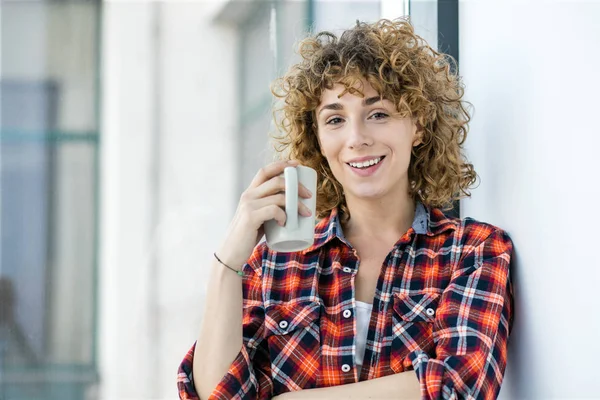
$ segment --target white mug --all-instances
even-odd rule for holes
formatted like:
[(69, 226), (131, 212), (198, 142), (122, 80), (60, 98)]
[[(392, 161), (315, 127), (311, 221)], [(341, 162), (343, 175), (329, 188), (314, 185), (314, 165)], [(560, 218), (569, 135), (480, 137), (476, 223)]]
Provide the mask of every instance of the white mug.
[[(285, 167), (283, 175), (285, 182), (285, 202), (286, 222), (284, 226), (280, 226), (275, 220), (269, 220), (264, 223), (264, 227), (267, 245), (271, 249), (278, 252), (294, 252), (306, 249), (313, 245), (314, 239), (314, 232), (316, 221), (316, 196), (317, 174), (315, 170), (311, 168), (303, 166)], [(308, 199), (298, 197), (298, 188), (299, 182), (314, 194)], [(298, 211), (298, 201), (304, 204), (310, 209), (312, 214), (307, 217), (300, 215)]]

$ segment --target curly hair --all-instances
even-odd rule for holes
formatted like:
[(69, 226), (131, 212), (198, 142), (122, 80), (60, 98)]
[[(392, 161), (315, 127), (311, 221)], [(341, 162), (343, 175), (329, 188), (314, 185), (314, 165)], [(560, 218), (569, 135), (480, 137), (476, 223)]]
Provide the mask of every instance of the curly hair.
[(318, 171), (317, 196), (317, 218), (324, 218), (333, 208), (338, 207), (343, 223), (350, 217), (341, 185), (333, 176), (327, 161), (320, 151), (315, 111), (320, 103), (323, 90), (332, 89), (337, 82), (343, 84), (351, 93), (356, 82), (363, 78), (383, 97), (394, 103), (400, 116), (413, 118), (423, 143), (413, 147), (408, 170), (409, 196), (428, 206), (447, 210), (452, 208), (452, 202), (471, 195), (468, 189), (475, 183), (477, 176), (472, 164), (467, 162), (462, 146), (466, 139), (470, 117), (463, 100), (464, 85), (452, 66), (455, 61), (451, 56), (436, 52), (417, 34), (407, 17), (394, 20), (381, 20), (371, 24), (357, 21), (356, 26), (343, 32), (339, 37), (329, 32), (321, 32), (306, 38), (299, 43), (300, 61), (291, 67), (285, 75), (274, 82), (271, 88), (273, 95), (279, 100), (280, 106), (274, 108), (274, 121), (280, 132), (272, 136), (275, 150), (282, 159), (295, 159)]

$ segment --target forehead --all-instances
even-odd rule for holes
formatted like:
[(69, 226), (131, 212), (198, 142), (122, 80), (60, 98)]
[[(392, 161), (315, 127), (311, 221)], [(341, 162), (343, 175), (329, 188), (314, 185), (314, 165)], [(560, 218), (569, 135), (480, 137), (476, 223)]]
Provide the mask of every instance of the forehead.
[[(321, 104), (329, 103), (333, 101), (338, 101), (350, 97), (356, 97), (365, 98), (380, 95), (365, 78), (359, 78), (345, 77), (347, 78), (341, 79), (334, 83), (332, 88), (325, 88), (321, 94)], [(353, 96), (347, 96), (349, 95), (355, 95)]]

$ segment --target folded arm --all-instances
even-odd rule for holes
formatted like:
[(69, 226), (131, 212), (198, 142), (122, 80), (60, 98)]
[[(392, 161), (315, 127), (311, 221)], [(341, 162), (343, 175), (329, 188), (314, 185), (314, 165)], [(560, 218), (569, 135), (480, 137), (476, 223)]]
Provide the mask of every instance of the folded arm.
[(420, 382), (422, 399), (493, 399), (497, 398), (506, 365), (507, 345), (512, 319), (512, 293), (509, 275), (509, 268), (513, 245), (507, 234), (500, 230), (495, 230), (483, 241), (473, 246), (472, 250), (463, 256), (440, 300), (434, 325), (434, 337), (436, 341), (435, 358), (420, 350), (412, 352), (409, 356)]
[(281, 395), (274, 397), (273, 400), (295, 400), (310, 399), (329, 400), (348, 399), (352, 400), (377, 399), (381, 400), (388, 399), (399, 399), (416, 400), (420, 399), (420, 385), (413, 372), (408, 372), (391, 375), (375, 379), (344, 385), (313, 389), (309, 389), (285, 393)]

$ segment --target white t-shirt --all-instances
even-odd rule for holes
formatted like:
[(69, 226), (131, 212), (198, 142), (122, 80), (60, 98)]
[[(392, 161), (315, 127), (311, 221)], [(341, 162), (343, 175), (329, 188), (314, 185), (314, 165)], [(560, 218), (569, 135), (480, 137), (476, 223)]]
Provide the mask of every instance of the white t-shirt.
[(372, 304), (356, 301), (356, 336), (355, 340), (356, 346), (356, 353), (355, 360), (359, 375), (363, 363), (363, 359), (365, 351), (367, 336), (372, 308)]

